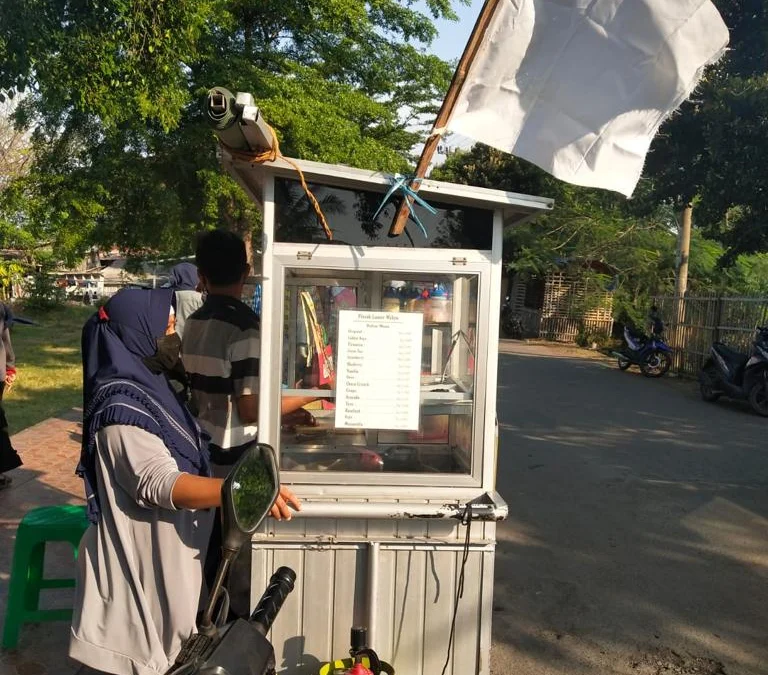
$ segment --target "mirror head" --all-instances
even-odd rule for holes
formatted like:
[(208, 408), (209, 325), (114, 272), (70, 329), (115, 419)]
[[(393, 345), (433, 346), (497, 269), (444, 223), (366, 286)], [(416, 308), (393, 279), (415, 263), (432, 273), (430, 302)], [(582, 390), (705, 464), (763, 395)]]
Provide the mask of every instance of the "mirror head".
[(280, 482), (275, 453), (272, 447), (266, 444), (254, 443), (242, 455), (225, 481), (223, 487), (223, 544), (225, 549), (236, 551), (255, 532), (269, 512), (278, 495)]

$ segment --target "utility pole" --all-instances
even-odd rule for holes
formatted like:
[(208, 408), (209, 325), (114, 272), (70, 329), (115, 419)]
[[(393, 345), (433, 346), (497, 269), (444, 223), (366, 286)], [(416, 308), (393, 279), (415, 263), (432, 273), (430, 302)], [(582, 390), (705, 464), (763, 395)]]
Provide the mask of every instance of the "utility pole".
[(675, 293), (675, 299), (682, 299), (687, 291), (689, 260), (693, 205), (689, 202), (685, 206), (682, 212), (681, 226), (679, 230), (677, 256), (678, 254)]
[(681, 327), (684, 322), (685, 314), (685, 304), (684, 300), (687, 289), (692, 221), (693, 204), (689, 201), (683, 208), (678, 237), (676, 281), (675, 286), (673, 328), (673, 339), (676, 347), (682, 347), (682, 341)]

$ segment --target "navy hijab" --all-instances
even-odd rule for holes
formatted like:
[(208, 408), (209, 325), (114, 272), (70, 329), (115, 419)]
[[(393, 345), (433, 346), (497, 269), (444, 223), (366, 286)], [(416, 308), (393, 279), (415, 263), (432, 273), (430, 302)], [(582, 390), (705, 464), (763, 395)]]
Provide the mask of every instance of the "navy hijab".
[(76, 473), (85, 481), (89, 520), (98, 522), (100, 510), (96, 480), (96, 434), (103, 427), (120, 424), (138, 427), (159, 437), (164, 443), (182, 471), (195, 475), (210, 475), (207, 442), (190, 412), (178, 398), (166, 376), (153, 373), (141, 359), (154, 355), (157, 347), (156, 339), (165, 335), (173, 294), (172, 289), (124, 289), (111, 298), (84, 326), (82, 336), (84, 413), (81, 457)]
[(197, 268), (194, 264), (187, 262), (182, 262), (173, 267), (170, 273), (170, 281), (169, 286), (174, 290), (180, 291), (183, 290), (196, 290), (198, 282), (198, 275)]

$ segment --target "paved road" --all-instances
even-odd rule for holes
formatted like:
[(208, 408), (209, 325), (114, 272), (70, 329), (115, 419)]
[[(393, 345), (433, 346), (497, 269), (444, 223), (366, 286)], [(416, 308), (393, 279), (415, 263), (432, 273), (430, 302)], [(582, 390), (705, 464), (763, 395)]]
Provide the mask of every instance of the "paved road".
[(505, 345), (522, 353), (501, 355), (499, 385), (501, 440), (498, 486), (510, 505), (511, 518), (500, 527), (496, 574), (493, 675), (658, 675), (670, 673), (709, 675), (765, 675), (768, 664), (768, 423), (737, 404), (704, 404), (693, 385), (673, 380), (656, 381), (620, 371), (605, 362), (551, 356), (562, 351)]

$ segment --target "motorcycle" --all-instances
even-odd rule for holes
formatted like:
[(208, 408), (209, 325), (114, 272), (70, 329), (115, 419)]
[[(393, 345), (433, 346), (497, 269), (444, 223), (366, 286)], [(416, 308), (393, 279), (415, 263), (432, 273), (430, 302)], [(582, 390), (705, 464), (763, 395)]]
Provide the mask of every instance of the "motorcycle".
[(714, 402), (724, 395), (736, 399), (747, 400), (754, 411), (761, 416), (768, 417), (768, 327), (758, 327), (749, 354), (737, 351), (720, 342), (715, 342), (710, 349), (710, 355), (705, 362), (699, 374), (700, 390), (703, 401)]
[(624, 331), (625, 346), (622, 350), (611, 352), (617, 359), (619, 369), (623, 371), (634, 365), (638, 366), (645, 377), (661, 377), (667, 373), (672, 363), (672, 350), (664, 341), (660, 334), (655, 334), (650, 337), (633, 333), (626, 325)]
[(253, 444), (242, 456), (224, 482), (222, 488), (223, 554), (211, 592), (196, 634), (186, 640), (174, 664), (166, 675), (273, 675), (276, 667), (273, 646), (266, 637), (288, 594), (292, 591), (296, 577), (295, 572), (287, 567), (281, 567), (273, 575), (267, 588), (249, 619), (239, 619), (226, 623), (229, 610), (229, 600), (225, 585), (229, 568), (241, 547), (250, 539), (268, 513), (278, 494), (280, 481), (273, 448), (264, 444)]
[[(249, 618), (227, 622), (229, 599), (225, 584), (230, 565), (243, 545), (250, 540), (268, 513), (278, 495), (280, 480), (274, 451), (269, 445), (256, 443), (246, 450), (222, 485), (222, 558), (197, 633), (186, 640), (172, 667), (165, 675), (275, 675), (276, 666), (273, 646), (266, 637), (285, 600), (294, 588), (296, 574), (290, 567), (281, 567), (273, 574), (267, 588)], [(319, 672), (352, 675), (393, 675), (393, 668), (379, 659), (375, 651), (367, 647), (366, 629), (356, 627), (351, 630), (350, 659), (327, 664)]]
[(507, 295), (501, 309), (500, 325), (503, 336), (514, 339), (522, 339), (525, 331), (522, 319), (515, 313), (512, 305), (511, 298)]

